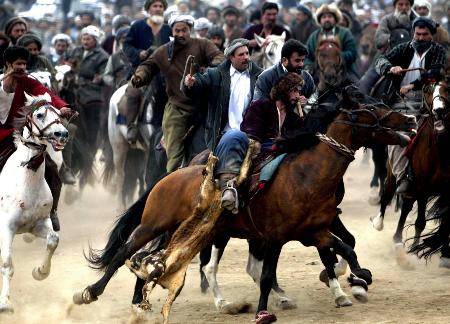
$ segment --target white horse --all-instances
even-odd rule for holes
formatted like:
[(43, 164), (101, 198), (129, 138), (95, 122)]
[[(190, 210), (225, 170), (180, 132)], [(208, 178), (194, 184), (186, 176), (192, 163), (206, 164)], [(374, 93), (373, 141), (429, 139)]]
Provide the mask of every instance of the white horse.
[[(127, 140), (127, 125), (116, 122), (119, 116), (118, 103), (124, 95), (128, 85), (125, 84), (114, 92), (110, 99), (108, 121), (108, 135), (112, 150), (112, 158), (113, 166), (108, 166), (110, 161), (106, 161), (105, 169), (112, 167), (115, 176), (113, 188), (119, 191), (118, 192), (120, 195), (119, 189), (123, 187), (125, 176), (125, 165), (129, 149), (132, 147)], [(139, 124), (139, 129), (143, 142), (139, 141), (136, 144), (136, 148), (143, 150), (148, 152), (150, 146), (150, 140), (155, 131), (155, 127), (151, 124), (149, 122), (152, 118), (153, 111), (151, 107), (152, 103), (149, 103), (145, 113), (143, 122)], [(110, 176), (106, 176), (108, 182)], [(144, 163), (147, 161), (140, 161)]]
[(268, 44), (264, 48), (262, 52), (256, 54), (253, 58), (258, 65), (265, 69), (269, 68), (281, 61), (281, 50), (285, 42), (286, 37), (286, 33), (284, 31), (281, 35), (270, 35), (264, 38), (254, 33), (254, 38), (259, 46), (262, 47), (263, 44)]
[(59, 235), (53, 231), (52, 224), (49, 216), (53, 201), (50, 189), (44, 178), (46, 151), (61, 151), (68, 140), (68, 131), (61, 123), (59, 113), (51, 105), (51, 99), (48, 94), (33, 97), (26, 94), (27, 101), (26, 105), (33, 110), (28, 116), (22, 136), (16, 135), (16, 150), (7, 161), (0, 175), (0, 227), (1, 271), (3, 279), (2, 289), (0, 295), (0, 311), (14, 311), (9, 299), (10, 289), (10, 282), (13, 274), (12, 253), (12, 244), (15, 234), (30, 233), (37, 237), (47, 239), (47, 252), (42, 264), (34, 268), (32, 274), (35, 280), (44, 280), (50, 274), (51, 259), (59, 241)]

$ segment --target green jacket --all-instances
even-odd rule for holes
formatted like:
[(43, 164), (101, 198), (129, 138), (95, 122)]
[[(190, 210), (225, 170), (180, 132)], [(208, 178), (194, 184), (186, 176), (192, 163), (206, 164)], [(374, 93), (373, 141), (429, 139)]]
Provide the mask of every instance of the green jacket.
[[(346, 70), (350, 73), (352, 73), (357, 76), (358, 74), (356, 65), (356, 61), (358, 56), (356, 44), (354, 39), (350, 31), (346, 28), (338, 26), (335, 26), (334, 30), (335, 34), (338, 38), (341, 45), (342, 52), (342, 56), (345, 62)], [(309, 71), (315, 71), (315, 54), (317, 46), (319, 34), (322, 30), (321, 28), (312, 33), (309, 38), (306, 45), (308, 50), (308, 54), (305, 59), (305, 68)]]

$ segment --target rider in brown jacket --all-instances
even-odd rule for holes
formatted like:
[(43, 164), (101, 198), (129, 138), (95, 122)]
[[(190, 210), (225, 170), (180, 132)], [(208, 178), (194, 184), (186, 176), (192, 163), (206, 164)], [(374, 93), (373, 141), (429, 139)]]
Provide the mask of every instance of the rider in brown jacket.
[(168, 25), (172, 28), (174, 40), (160, 47), (144, 62), (138, 67), (131, 80), (131, 84), (137, 88), (141, 87), (150, 83), (155, 75), (160, 71), (166, 79), (168, 102), (165, 108), (162, 126), (168, 160), (167, 165), (167, 171), (170, 172), (174, 171), (182, 165), (184, 153), (184, 145), (183, 140), (190, 127), (190, 121), (195, 109), (193, 100), (185, 96), (180, 89), (187, 58), (190, 54), (195, 57), (194, 61), (195, 65), (199, 67), (216, 66), (225, 60), (223, 53), (209, 40), (189, 37), (194, 23), (194, 18), (189, 15), (178, 15), (171, 18)]

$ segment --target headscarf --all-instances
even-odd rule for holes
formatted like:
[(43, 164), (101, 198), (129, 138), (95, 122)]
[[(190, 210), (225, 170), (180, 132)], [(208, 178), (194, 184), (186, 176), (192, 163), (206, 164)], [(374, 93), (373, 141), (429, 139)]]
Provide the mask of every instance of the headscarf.
[(16, 45), (19, 46), (25, 47), (32, 43), (36, 43), (39, 51), (42, 49), (42, 42), (39, 37), (35, 34), (31, 32), (28, 32), (26, 33), (18, 39)]
[(89, 35), (94, 37), (96, 40), (98, 44), (103, 36), (103, 32), (97, 27), (93, 25), (89, 25), (81, 30), (81, 36), (85, 35)]
[(51, 43), (54, 47), (57, 41), (66, 41), (68, 45), (70, 45), (72, 41), (70, 37), (66, 34), (62, 33), (58, 33), (60, 34), (57, 34), (52, 38)]

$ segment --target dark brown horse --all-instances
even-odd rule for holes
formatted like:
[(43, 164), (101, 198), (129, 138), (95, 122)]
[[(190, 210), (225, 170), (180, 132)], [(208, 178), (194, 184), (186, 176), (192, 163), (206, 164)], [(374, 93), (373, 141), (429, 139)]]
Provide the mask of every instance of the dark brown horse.
[[(386, 109), (357, 104), (347, 97), (341, 105), (347, 109), (341, 109), (329, 128), (323, 141), (312, 148), (288, 155), (282, 164), (269, 188), (250, 202), (248, 210), (242, 210), (236, 215), (224, 214), (220, 221), (219, 232), (229, 232), (233, 237), (244, 238), (261, 238), (261, 233), (268, 244), (265, 256), (261, 281), (261, 294), (257, 312), (267, 309), (268, 295), (272, 287), (278, 259), (282, 246), (287, 242), (293, 240), (299, 241), (306, 246), (315, 246), (320, 252), (320, 256), (327, 269), (330, 287), (338, 303), (347, 302), (347, 298), (341, 289), (334, 273), (334, 257), (330, 248), (350, 260), (353, 252), (342, 248), (342, 242), (332, 235), (328, 230), (336, 214), (336, 190), (349, 164), (352, 160), (354, 151), (362, 146), (377, 142), (388, 144), (401, 144), (403, 140), (395, 131), (408, 130), (415, 126), (415, 119)], [(137, 210), (142, 201), (135, 204), (118, 222), (112, 234), (116, 238), (109, 241), (106, 247), (94, 261), (106, 272), (100, 280), (83, 291), (74, 295), (74, 302), (79, 304), (93, 302), (103, 292), (108, 282), (120, 266), (145, 244), (166, 231), (171, 230), (191, 216), (199, 198), (198, 194), (204, 168), (200, 166), (181, 169), (169, 175), (157, 183), (149, 195), (142, 215), (133, 215), (133, 211)], [(164, 276), (160, 278), (149, 278), (171, 288), (162, 313), (167, 322), (171, 305), (183, 287), (186, 268), (182, 265), (181, 269), (165, 269), (168, 273), (175, 274), (180, 281), (175, 285), (164, 280)], [(359, 264), (355, 261), (350, 264), (352, 272), (360, 270)], [(206, 237), (203, 243), (207, 244), (211, 237)], [(144, 269), (149, 270), (144, 263)]]
[[(330, 89), (339, 88), (346, 79), (346, 73), (341, 54), (341, 47), (338, 39), (327, 39), (323, 40), (320, 40), (317, 46), (315, 54), (316, 60), (316, 73), (318, 76), (319, 80), (318, 87), (320, 93)], [(338, 91), (342, 90), (342, 86)]]
[[(448, 146), (450, 142), (450, 106), (449, 87), (446, 81), (427, 85), (424, 89), (424, 105), (428, 112), (419, 121), (420, 128), (417, 135), (408, 150), (407, 154), (410, 158), (411, 167), (414, 175), (414, 186), (411, 197), (403, 198), (400, 217), (394, 237), (394, 242), (396, 246), (396, 257), (400, 265), (410, 269), (414, 265), (405, 257), (405, 252), (402, 232), (408, 215), (413, 208), (413, 204), (417, 201), (417, 218), (415, 224), (415, 234), (411, 249), (417, 252), (421, 249), (416, 249), (420, 241), (421, 236), (426, 224), (426, 208), (428, 200), (432, 197), (447, 193), (450, 180), (450, 154), (448, 154)], [(377, 230), (382, 230), (385, 211), (394, 195), (396, 182), (391, 170), (389, 170), (385, 192), (380, 199), (380, 213), (372, 219), (374, 226)], [(432, 108), (440, 104), (444, 109), (443, 120), (447, 131), (442, 134), (437, 134), (434, 125), (436, 118)], [(445, 240), (442, 244), (442, 259), (441, 266), (450, 268), (450, 252)]]

